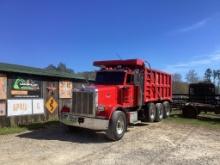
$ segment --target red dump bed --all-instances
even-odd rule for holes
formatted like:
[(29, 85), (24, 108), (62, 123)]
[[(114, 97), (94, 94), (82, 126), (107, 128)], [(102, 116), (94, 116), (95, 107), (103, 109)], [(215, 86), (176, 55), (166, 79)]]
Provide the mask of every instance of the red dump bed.
[(167, 73), (150, 69), (145, 69), (145, 74), (144, 97), (145, 102), (157, 101), (159, 100), (163, 101), (166, 100), (171, 101), (172, 99), (172, 84), (171, 75)]

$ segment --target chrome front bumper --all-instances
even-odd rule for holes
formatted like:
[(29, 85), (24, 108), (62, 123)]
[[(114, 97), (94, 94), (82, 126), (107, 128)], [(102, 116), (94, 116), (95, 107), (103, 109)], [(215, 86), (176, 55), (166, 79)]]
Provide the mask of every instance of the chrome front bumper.
[(61, 122), (66, 125), (79, 127), (95, 130), (107, 130), (107, 128), (108, 130), (109, 120), (93, 118), (86, 117), (73, 115), (69, 113), (62, 113), (60, 117), (60, 122)]

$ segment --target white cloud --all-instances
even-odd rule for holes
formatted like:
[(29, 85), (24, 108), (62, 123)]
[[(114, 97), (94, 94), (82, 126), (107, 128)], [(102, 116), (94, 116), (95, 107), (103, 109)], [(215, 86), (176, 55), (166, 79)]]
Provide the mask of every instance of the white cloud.
[(165, 69), (163, 70), (165, 70), (172, 73), (178, 72), (179, 73), (184, 73), (190, 69), (200, 70), (209, 67), (213, 69), (215, 69), (215, 67), (220, 67), (219, 62), (220, 64), (220, 51), (217, 51), (209, 55), (205, 56), (197, 56), (197, 58), (195, 59), (193, 59), (184, 63), (180, 63), (171, 65), (167, 65)]
[(181, 28), (175, 31), (181, 33), (182, 33), (194, 30), (198, 29), (206, 25), (207, 23), (210, 19), (211, 18), (206, 18), (189, 26)]

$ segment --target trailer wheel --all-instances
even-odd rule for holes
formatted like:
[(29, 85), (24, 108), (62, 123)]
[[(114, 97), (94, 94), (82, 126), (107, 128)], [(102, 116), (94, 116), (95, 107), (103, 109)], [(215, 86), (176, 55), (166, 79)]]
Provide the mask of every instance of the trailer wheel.
[(164, 109), (163, 118), (166, 118), (170, 116), (171, 110), (171, 106), (169, 102), (168, 101), (164, 101), (166, 102), (163, 102)]
[(191, 106), (184, 106), (182, 109), (182, 111), (183, 117), (188, 118), (192, 118), (196, 119), (198, 115), (197, 109), (195, 107)]
[(121, 139), (122, 138), (124, 134), (127, 129), (126, 117), (124, 113), (121, 111), (115, 111), (113, 114), (111, 119), (109, 123), (109, 127), (106, 133), (107, 137), (112, 140), (116, 141)]
[(164, 108), (162, 103), (157, 103), (156, 106), (156, 111), (155, 122), (158, 122), (162, 120), (163, 118), (163, 116)]
[(148, 102), (147, 107), (144, 112), (145, 116), (145, 121), (152, 122), (154, 122), (156, 113), (156, 108), (154, 103), (149, 103)]
[(189, 113), (186, 107), (183, 107), (182, 109), (182, 113), (183, 117), (188, 118), (189, 118)]

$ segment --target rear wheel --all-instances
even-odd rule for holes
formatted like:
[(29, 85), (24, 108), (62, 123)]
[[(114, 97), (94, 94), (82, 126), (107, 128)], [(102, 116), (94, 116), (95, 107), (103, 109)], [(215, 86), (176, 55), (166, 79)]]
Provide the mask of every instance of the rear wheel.
[(144, 110), (145, 116), (145, 121), (152, 122), (154, 122), (156, 113), (156, 108), (154, 103), (148, 103), (146, 109)]
[(107, 137), (112, 140), (116, 141), (121, 139), (123, 136), (127, 128), (126, 117), (124, 112), (120, 111), (115, 111), (113, 114), (109, 124), (109, 127), (107, 131)]
[(168, 101), (164, 101), (166, 102), (163, 102), (164, 109), (163, 118), (166, 118), (170, 116), (171, 110), (171, 106), (169, 102)]
[(158, 122), (162, 120), (163, 118), (164, 108), (162, 103), (157, 103), (156, 106), (156, 111), (155, 122)]

